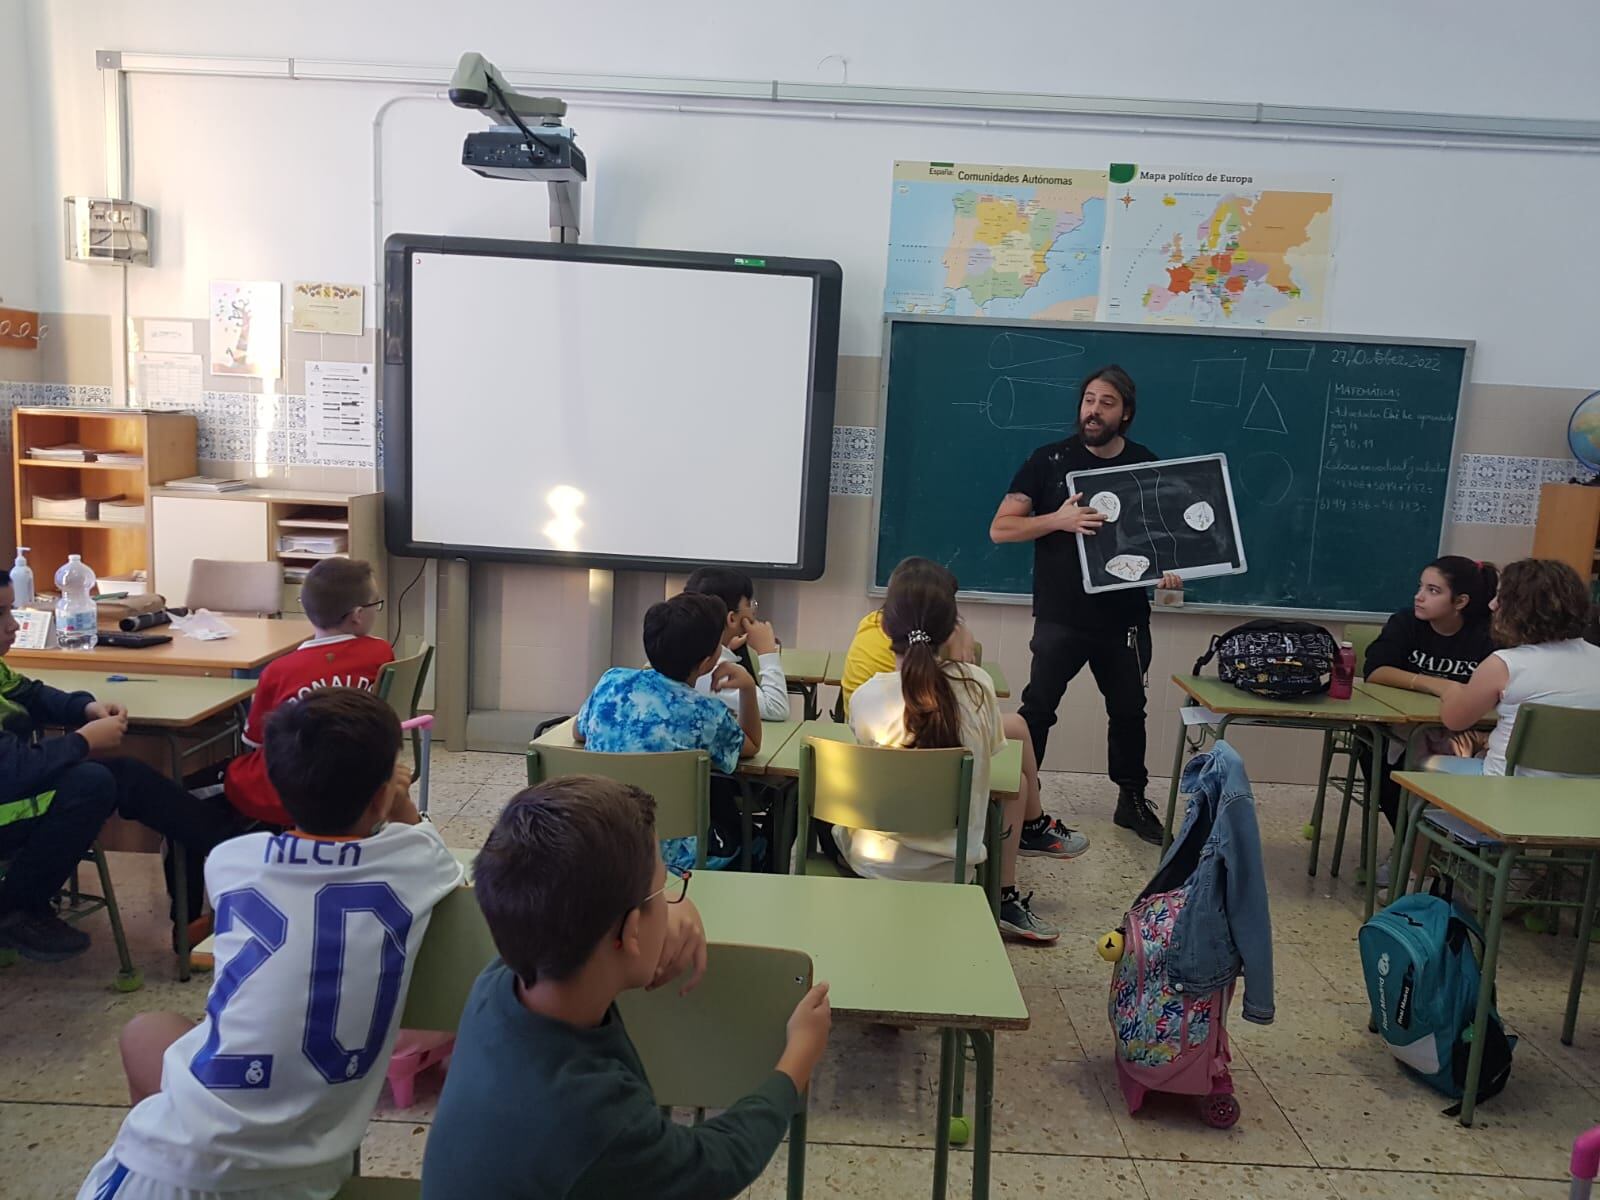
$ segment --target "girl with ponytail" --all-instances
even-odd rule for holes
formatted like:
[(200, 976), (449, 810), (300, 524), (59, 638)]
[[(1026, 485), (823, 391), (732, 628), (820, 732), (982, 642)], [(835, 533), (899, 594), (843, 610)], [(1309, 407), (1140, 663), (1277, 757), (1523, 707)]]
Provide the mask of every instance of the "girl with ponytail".
[[(898, 571), (891, 578), (881, 620), (895, 657), (895, 670), (874, 675), (856, 688), (850, 706), (850, 726), (861, 744), (918, 749), (964, 747), (973, 755), (972, 791), (968, 816), (968, 862), (981, 863), (997, 848), (984, 845), (992, 756), (1007, 745), (993, 684), (986, 673), (971, 664), (941, 658), (939, 651), (956, 631), (958, 612), (952, 588), (927, 571)], [(830, 831), (845, 866), (860, 876), (948, 882), (955, 853), (956, 834), (916, 836), (835, 827)], [(1001, 848), (1001, 930), (1012, 937), (1035, 942), (1054, 942), (1059, 935), (1055, 929), (1032, 913), (1029, 901), (1016, 888), (1015, 872), (1024, 803), (1020, 794), (1005, 802), (1005, 840)]]

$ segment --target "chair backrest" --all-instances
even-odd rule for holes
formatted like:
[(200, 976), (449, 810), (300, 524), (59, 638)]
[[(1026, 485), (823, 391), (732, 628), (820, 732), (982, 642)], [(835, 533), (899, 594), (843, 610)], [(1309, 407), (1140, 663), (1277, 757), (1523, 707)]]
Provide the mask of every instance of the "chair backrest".
[(480, 972), (498, 955), (472, 888), (463, 885), (444, 897), (434, 908), (415, 963), (401, 1021), (402, 1028), (454, 1032), (457, 1028), (468, 996)]
[(282, 609), (283, 567), (278, 562), (242, 562), (202, 559), (194, 559), (192, 564), (184, 603), (191, 609), (203, 608), (222, 614), (261, 616), (276, 616)]
[(810, 957), (801, 951), (729, 944), (710, 944), (706, 974), (699, 986), (685, 997), (673, 986), (624, 992), (616, 1000), (629, 1035), (640, 1056), (658, 1104), (671, 1107), (727, 1108), (754, 1091), (773, 1069), (785, 1049), (787, 1020), (811, 986), (813, 969)]
[(1581, 776), (1600, 775), (1600, 709), (1576, 708), (1529, 702), (1519, 706), (1506, 751), (1506, 775), (1514, 774), (1518, 768)]
[(981, 666), (983, 662), (983, 644), (979, 641), (974, 640), (972, 645), (973, 651), (973, 657), (972, 661), (973, 665)]
[[(806, 816), (850, 829), (869, 829), (887, 833), (921, 835), (956, 832), (955, 882), (966, 882), (968, 816), (971, 800), (973, 761), (971, 752), (962, 747), (920, 750), (860, 745), (809, 736), (801, 749), (799, 785), (801, 829), (807, 828)], [(798, 857), (804, 874), (804, 855)]]
[(380, 668), (375, 687), (376, 694), (387, 702), (403, 721), (415, 716), (434, 652), (432, 645), (419, 639), (407, 638), (406, 653)]
[(593, 775), (636, 786), (654, 796), (656, 803), (656, 831), (659, 838), (697, 837), (696, 868), (703, 870), (709, 822), (711, 768), (707, 752), (694, 750), (646, 753), (603, 753), (578, 748), (531, 743), (527, 752), (528, 778), (530, 786), (549, 778), (568, 775)]
[(1344, 627), (1342, 640), (1351, 642), (1355, 658), (1355, 668), (1357, 676), (1364, 676), (1364, 665), (1367, 651), (1382, 631), (1382, 625), (1347, 623)]

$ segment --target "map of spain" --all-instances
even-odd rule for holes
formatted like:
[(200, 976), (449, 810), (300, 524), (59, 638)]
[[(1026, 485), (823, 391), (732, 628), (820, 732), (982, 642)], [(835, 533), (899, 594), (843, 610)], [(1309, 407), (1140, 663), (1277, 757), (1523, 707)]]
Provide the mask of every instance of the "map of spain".
[(885, 300), (885, 311), (1030, 319), (1087, 320), (1095, 317), (1105, 225), (1107, 172), (916, 162), (896, 162)]
[(1111, 212), (1101, 320), (1298, 329), (1323, 329), (1331, 261), (1333, 192), (1331, 180), (1309, 181), (1303, 190), (1262, 186), (1246, 174), (1113, 167), (1109, 199)]

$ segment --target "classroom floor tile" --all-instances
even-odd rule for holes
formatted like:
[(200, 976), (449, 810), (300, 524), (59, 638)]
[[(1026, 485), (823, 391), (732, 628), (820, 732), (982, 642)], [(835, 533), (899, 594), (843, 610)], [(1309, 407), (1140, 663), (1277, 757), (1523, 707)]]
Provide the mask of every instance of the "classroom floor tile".
[[(1276, 1022), (1262, 1027), (1230, 1017), (1241, 1122), (1231, 1132), (1209, 1129), (1184, 1099), (1158, 1098), (1130, 1117), (1116, 1084), (1106, 1006), (1111, 968), (1094, 950), (1099, 935), (1117, 925), (1153, 872), (1158, 852), (1112, 824), (1115, 791), (1102, 777), (1046, 772), (1044, 806), (1090, 836), (1091, 850), (1077, 860), (1022, 859), (1018, 879), (1040, 913), (1063, 930), (1054, 947), (1011, 945), (1007, 950), (1034, 1021), (1030, 1031), (998, 1037), (993, 1195), (1001, 1197), (1317, 1200), (1553, 1200), (1566, 1194), (1565, 1163), (1573, 1136), (1600, 1120), (1600, 989), (1586, 997), (1573, 1048), (1560, 1045), (1559, 1032), (1574, 938), (1530, 935), (1514, 924), (1504, 940), (1498, 1004), (1520, 1042), (1508, 1090), (1484, 1105), (1471, 1131), (1441, 1114), (1447, 1100), (1403, 1076), (1377, 1037), (1369, 1034), (1356, 941), (1363, 895), (1354, 879), (1358, 822), (1353, 820), (1340, 879), (1328, 876), (1335, 813), (1327, 821), (1318, 876), (1306, 875), (1311, 788), (1268, 784), (1258, 796), (1274, 931)], [(143, 991), (124, 995), (110, 989), (118, 963), (104, 918), (90, 919), (90, 953), (59, 967), (23, 963), (0, 973), (0, 1200), (49, 1200), (72, 1195), (85, 1172), (106, 1150), (125, 1109), (115, 1035), (132, 1014), (164, 1007), (199, 1017), (210, 976), (176, 982), (159, 861), (152, 855), (112, 854), (112, 869)], [(839, 1023), (813, 1089), (807, 1160), (808, 1195), (922, 1198), (930, 1189), (938, 1059), (935, 1034)], [(434, 754), (430, 798), (434, 816), (451, 845), (481, 846), (499, 810), (524, 779), (521, 755)], [(417, 1176), (440, 1083), (432, 1074), (420, 1080), (414, 1105), (397, 1110), (387, 1088), (363, 1144), (363, 1170), (372, 1175)], [(786, 1150), (747, 1195), (773, 1200), (785, 1193)], [(951, 1196), (970, 1190), (971, 1149), (957, 1149), (951, 1157)], [(1154, 780), (1148, 793), (1164, 811), (1165, 780)]]

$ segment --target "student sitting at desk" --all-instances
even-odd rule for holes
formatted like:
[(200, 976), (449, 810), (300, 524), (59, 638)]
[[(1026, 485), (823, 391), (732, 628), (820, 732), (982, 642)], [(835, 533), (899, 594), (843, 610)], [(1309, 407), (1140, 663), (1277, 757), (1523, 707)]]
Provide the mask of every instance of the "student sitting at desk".
[(215, 975), (201, 1023), (173, 1012), (143, 1013), (128, 1023), (119, 1042), (134, 1108), (78, 1193), (79, 1200), (204, 1200), (251, 1197), (316, 1200), (335, 1196), (347, 1178), (382, 1088), (415, 958), (436, 904), (460, 884), (463, 871), (430, 822), (420, 818), (394, 768), (403, 741), (398, 719), (384, 702), (361, 690), (332, 687), (277, 712), (265, 731), (273, 784), (295, 822), (291, 832), (246, 834), (216, 849), (206, 864), (207, 883), (218, 900)]
[(1522, 559), (1507, 566), (1501, 576), (1498, 594), (1492, 603), (1494, 635), (1501, 648), (1486, 657), (1464, 686), (1451, 689), (1441, 700), (1441, 719), (1451, 730), (1467, 730), (1493, 707), (1498, 721), (1489, 735), (1485, 757), (1435, 756), (1424, 763), (1425, 768), (1466, 774), (1505, 775), (1505, 754), (1520, 704), (1530, 702), (1577, 708), (1600, 709), (1600, 648), (1583, 639), (1591, 605), (1586, 587), (1571, 566), (1555, 560)]
[[(1479, 665), (1495, 649), (1491, 631), (1491, 604), (1497, 591), (1498, 575), (1495, 565), (1449, 554), (1435, 559), (1422, 570), (1411, 608), (1395, 612), (1366, 652), (1362, 673), (1368, 682), (1431, 694), (1442, 698), (1468, 682)], [(1431, 740), (1428, 748), (1431, 753), (1473, 756), (1483, 751), (1487, 734), (1471, 729)], [(1405, 748), (1395, 741), (1381, 773), (1379, 805), (1392, 828), (1395, 822), (1401, 790), (1387, 768), (1400, 758)]]
[[(82, 953), (91, 944), (88, 934), (56, 917), (51, 900), (114, 811), (181, 843), (189, 855), (187, 920), (197, 915), (203, 899), (200, 865), (204, 854), (234, 831), (231, 819), (149, 765), (130, 757), (91, 758), (121, 747), (129, 717), (123, 705), (98, 701), (87, 692), (66, 693), (20, 675), (0, 661), (0, 856), (11, 861), (0, 883), (0, 946), (42, 963), (61, 961)], [(14, 593), (8, 572), (0, 570), (0, 659), (11, 647), (19, 627), (12, 613)], [(35, 733), (44, 726), (67, 727), (66, 735), (35, 740)]]
[(668, 872), (656, 846), (653, 798), (636, 788), (591, 776), (548, 779), (509, 802), (474, 863), (474, 892), (500, 957), (483, 970), (466, 1001), (448, 1076), (427, 1141), (422, 1173), (424, 1200), (466, 1197), (560, 1197), (569, 1200), (651, 1197), (661, 1200), (716, 1200), (738, 1196), (758, 1178), (780, 1144), (825, 1047), (832, 1019), (825, 983), (802, 996), (788, 1024), (787, 1045), (768, 1076), (751, 1094), (703, 1124), (679, 1125), (661, 1111), (614, 1001), (626, 989), (665, 985), (693, 967), (681, 991), (695, 987), (707, 964), (703, 928), (686, 894), (689, 877)]
[[(1087, 836), (1043, 812), (1037, 761), (1028, 725), (1019, 714), (1004, 715), (1002, 727), (1007, 738), (1023, 743), (1023, 818), (1019, 852), (1023, 855), (1071, 859), (1081, 854), (1090, 847)], [(889, 637), (883, 630), (883, 609), (867, 614), (859, 624), (848, 649), (841, 684), (841, 699), (847, 720), (853, 693), (872, 676), (897, 669)], [(953, 600), (958, 589), (957, 579), (946, 567), (923, 557), (907, 557), (898, 564), (890, 576), (890, 588), (903, 573), (926, 578), (946, 588)], [(938, 652), (942, 660), (970, 663), (975, 661), (976, 643), (958, 614), (956, 630)]]
[[(649, 669), (612, 668), (602, 676), (578, 713), (573, 726), (574, 739), (591, 750), (610, 753), (705, 750), (714, 770), (728, 774), (737, 770), (739, 759), (758, 753), (763, 732), (755, 680), (737, 663), (719, 662), (727, 609), (717, 596), (687, 592), (651, 606), (644, 617), (643, 638)], [(664, 848), (669, 865), (682, 869), (693, 867), (697, 849), (694, 836), (666, 840)], [(715, 827), (706, 854), (707, 866), (722, 867), (734, 860), (738, 846), (727, 842), (728, 833)], [(699, 693), (692, 682), (710, 672), (712, 693), (735, 690), (740, 700), (737, 719), (719, 696)]]
[[(758, 620), (752, 579), (746, 574), (725, 567), (707, 567), (694, 570), (685, 583), (683, 592), (714, 595), (726, 605), (727, 613), (718, 662), (738, 664), (757, 680), (760, 714), (763, 721), (782, 721), (790, 718), (790, 702), (778, 642), (771, 623)], [(719, 695), (736, 713), (739, 702), (736, 690), (712, 691), (713, 675), (709, 672), (695, 680), (696, 689), (706, 695)]]
[[(1003, 846), (985, 845), (992, 756), (1005, 748), (1006, 739), (992, 681), (981, 669), (964, 662), (941, 660), (937, 652), (955, 633), (957, 617), (953, 591), (929, 574), (906, 570), (891, 580), (883, 610), (883, 627), (893, 648), (897, 670), (872, 676), (854, 692), (849, 726), (861, 744), (913, 748), (966, 747), (973, 757), (967, 845), (969, 865), (985, 862), (990, 854), (1000, 853), (1001, 900), (999, 921), (1002, 932), (1017, 939), (1042, 943), (1057, 941), (1058, 930), (1031, 912), (1032, 893), (1022, 897), (1016, 885), (1016, 865), (1023, 807), (1020, 794), (1005, 803)], [(955, 829), (944, 835), (908, 835), (822, 826), (824, 848), (842, 867), (859, 876), (940, 882), (951, 881), (956, 845)]]

